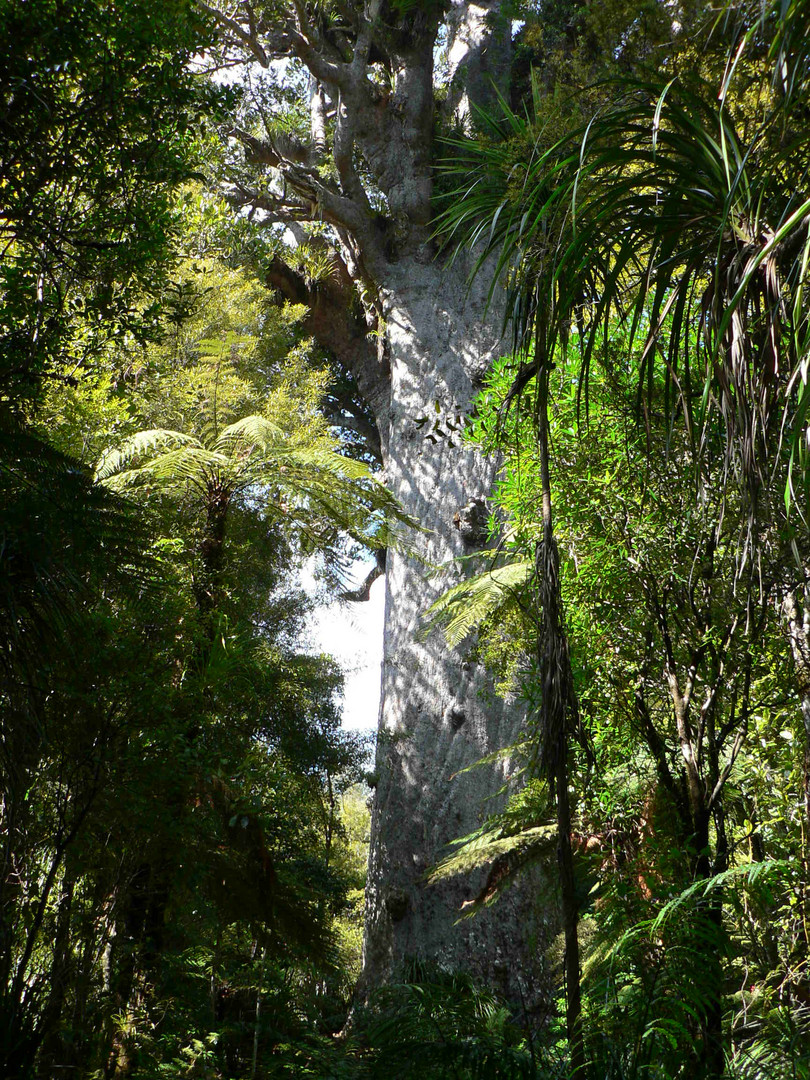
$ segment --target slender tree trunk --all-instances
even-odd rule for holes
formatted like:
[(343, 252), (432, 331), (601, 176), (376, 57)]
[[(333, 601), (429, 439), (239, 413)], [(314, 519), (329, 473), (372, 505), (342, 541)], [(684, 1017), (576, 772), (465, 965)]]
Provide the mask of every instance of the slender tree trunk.
[[(782, 606), (782, 613), (794, 662), (796, 686), (800, 699), (800, 705), (803, 727), (802, 779), (803, 783), (803, 817), (801, 835), (801, 849), (802, 871), (800, 887), (800, 897), (806, 949), (810, 950), (810, 941), (807, 937), (807, 928), (810, 917), (808, 893), (810, 886), (810, 610), (807, 603), (807, 591), (805, 587), (803, 604), (799, 601), (797, 589), (792, 589), (785, 595)], [(806, 994), (810, 978), (806, 973), (803, 988)]]
[(565, 945), (566, 1027), (571, 1056), (571, 1076), (577, 1078), (584, 1076), (585, 1060), (581, 1009), (580, 961), (578, 933), (579, 913), (573, 862), (567, 761), (562, 757), (558, 766), (556, 780), (556, 804), (558, 835), (558, 859), (559, 865), (562, 914)]
[(266, 953), (266, 949), (262, 948), (259, 977), (259, 984), (257, 990), (255, 1013), (254, 1032), (252, 1052), (251, 1073), (251, 1080), (256, 1080), (257, 1072), (258, 1054), (260, 1037), (261, 1009)]
[(724, 995), (723, 988), (725, 977), (722, 950), (723, 926), (723, 890), (718, 888), (713, 890), (706, 902), (699, 907), (698, 916), (705, 919), (711, 934), (703, 936), (716, 943), (705, 958), (705, 963), (716, 985), (707, 1005), (704, 1018), (702, 1065), (703, 1075), (710, 1080), (722, 1080), (725, 1070), (725, 1042), (723, 1034), (723, 1007)]
[(808, 861), (807, 848), (810, 843), (810, 611), (806, 608), (803, 612), (795, 589), (787, 592), (782, 605), (782, 612), (794, 661), (796, 684), (801, 703), (801, 712), (804, 730), (803, 755), (804, 848), (803, 852), (804, 866), (804, 881), (808, 881)]
[[(695, 941), (694, 949), (701, 959), (701, 975), (706, 991), (705, 1007), (701, 1019), (701, 1043), (698, 1076), (703, 1080), (721, 1080), (725, 1069), (725, 1046), (723, 1034), (723, 1009), (725, 974), (723, 958), (723, 913), (724, 897), (723, 890), (717, 887), (706, 897), (698, 901), (695, 917), (700, 932)], [(727, 868), (727, 855), (723, 841), (724, 826), (721, 820), (717, 830), (718, 836), (715, 852), (712, 859), (710, 831), (711, 812), (708, 806), (708, 793), (703, 786), (703, 801), (695, 817), (693, 832), (689, 840), (689, 846), (693, 854), (695, 877), (707, 881)]]
[(212, 482), (209, 486), (206, 498), (206, 518), (199, 550), (199, 567), (194, 579), (194, 593), (202, 624), (203, 639), (200, 658), (201, 663), (208, 659), (216, 629), (215, 618), (222, 601), (223, 585), (222, 581), (225, 537), (228, 511), (230, 504), (231, 493), (218, 482)]
[[(662, 622), (667, 658), (667, 680), (672, 700), (675, 723), (684, 763), (686, 798), (682, 811), (685, 817), (686, 843), (693, 879), (708, 881), (727, 867), (727, 847), (722, 804), (718, 797), (713, 808), (711, 797), (720, 778), (719, 757), (715, 743), (714, 722), (715, 695), (711, 695), (710, 714), (705, 719), (705, 745), (701, 750), (691, 717), (692, 695), (696, 682), (697, 658), (683, 690), (675, 668), (665, 615)], [(724, 970), (723, 957), (723, 891), (717, 888), (698, 902), (694, 916), (699, 935), (695, 935), (693, 949), (701, 958), (701, 974), (705, 1004), (700, 1017), (700, 1044), (696, 1076), (700, 1080), (721, 1080), (725, 1067), (725, 1047), (723, 1035)], [(710, 831), (714, 809), (717, 839), (713, 858)]]
[(42, 1042), (38, 1057), (38, 1071), (42, 1080), (49, 1080), (52, 1075), (65, 1064), (66, 1050), (60, 1027), (60, 1022), (69, 986), (72, 981), (71, 960), (73, 944), (70, 933), (75, 879), (70, 864), (73, 860), (67, 860), (57, 918), (51, 966), (49, 994), (38, 1026), (41, 1033)]
[(121, 886), (116, 902), (116, 932), (111, 938), (111, 946), (107, 961), (108, 999), (104, 1044), (104, 1080), (126, 1076), (129, 1068), (129, 1055), (125, 1040), (117, 1029), (116, 1018), (126, 1016), (136, 995), (137, 979), (140, 969), (140, 951), (147, 932), (151, 867), (148, 862), (143, 862), (131, 873), (126, 884)]
[(541, 629), (538, 644), (538, 656), (542, 686), (541, 714), (539, 720), (539, 764), (554, 789), (558, 832), (558, 859), (562, 914), (565, 943), (566, 1029), (571, 1060), (571, 1076), (578, 1079), (584, 1076), (585, 1058), (581, 1011), (580, 965), (578, 931), (578, 908), (571, 836), (571, 818), (568, 776), (569, 734), (579, 727), (578, 708), (571, 667), (569, 645), (565, 629), (559, 572), (559, 553), (554, 535), (550, 475), (548, 415), (550, 364), (547, 359), (538, 370), (537, 419), (541, 477), (543, 537), (537, 549), (536, 564), (541, 612)]

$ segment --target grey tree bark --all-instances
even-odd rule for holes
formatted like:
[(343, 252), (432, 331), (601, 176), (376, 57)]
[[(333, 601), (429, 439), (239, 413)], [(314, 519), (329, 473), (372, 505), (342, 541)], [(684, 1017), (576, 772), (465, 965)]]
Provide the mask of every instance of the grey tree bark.
[(364, 978), (372, 986), (396, 977), (407, 957), (420, 958), (453, 969), (471, 969), (512, 996), (536, 1003), (542, 997), (541, 944), (554, 918), (532, 908), (551, 894), (541, 875), (504, 896), (495, 910), (458, 924), (462, 904), (481, 890), (478, 879), (426, 888), (423, 877), (451, 840), (478, 827), (482, 813), (496, 808), (492, 801), (510, 765), (461, 771), (483, 756), (515, 740), (519, 723), (515, 708), (494, 697), (486, 672), (460, 649), (448, 649), (441, 640), (419, 638), (425, 610), (452, 581), (447, 572), (437, 575), (431, 568), (472, 552), (484, 540), (481, 510), (495, 480), (496, 463), (446, 437), (431, 441), (431, 424), (463, 417), (490, 363), (501, 354), (500, 323), (493, 313), (486, 320), (483, 285), (469, 295), (462, 268), (434, 264), (393, 271), (384, 292), (391, 363), (391, 397), (387, 427), (386, 479), (395, 494), (428, 531), (417, 539), (415, 556), (392, 551), (388, 560), (383, 670), (365, 936)]
[(476, 972), (530, 1003), (542, 998), (542, 944), (556, 917), (548, 906), (549, 888), (538, 880), (508, 894), (490, 914), (457, 923), (462, 902), (478, 890), (475, 880), (427, 887), (423, 877), (449, 841), (476, 828), (504, 781), (504, 766), (461, 771), (516, 737), (521, 717), (494, 697), (486, 674), (464, 651), (416, 636), (425, 610), (450, 581), (434, 569), (482, 542), (481, 513), (495, 474), (495, 464), (447, 433), (467, 411), (486, 371), (503, 347), (498, 302), (487, 308), (484, 274), (470, 293), (462, 261), (444, 266), (431, 241), (434, 135), (434, 45), (445, 17), (452, 75), (448, 106), (465, 122), (475, 98), (492, 103), (492, 78), (508, 77), (509, 23), (497, 24), (498, 0), (404, 4), (389, 0), (347, 0), (334, 6), (340, 14), (317, 22), (302, 2), (290, 0), (283, 13), (268, 16), (243, 1), (234, 15), (197, 1), (219, 21), (225, 49), (239, 50), (266, 67), (279, 57), (293, 57), (307, 68), (312, 137), (306, 142), (274, 127), (234, 129), (229, 133), (244, 149), (246, 173), (235, 181), (229, 197), (304, 237), (307, 222), (318, 222), (317, 236), (306, 241), (327, 251), (335, 272), (314, 284), (279, 258), (269, 269), (267, 281), (287, 298), (309, 304), (309, 330), (349, 372), (374, 415), (387, 484), (425, 531), (410, 539), (411, 550), (388, 552), (382, 686), (365, 937), (364, 982), (368, 989), (398, 975), (409, 957)]

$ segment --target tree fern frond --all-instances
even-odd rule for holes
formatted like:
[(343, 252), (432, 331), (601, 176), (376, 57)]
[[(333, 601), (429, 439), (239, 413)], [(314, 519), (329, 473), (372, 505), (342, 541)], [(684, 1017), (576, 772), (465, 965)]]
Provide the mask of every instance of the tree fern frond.
[(202, 445), (198, 439), (185, 433), (168, 429), (157, 428), (141, 431), (127, 439), (118, 449), (105, 452), (98, 464), (94, 478), (97, 482), (104, 482), (123, 470), (132, 462), (142, 456), (164, 447), (193, 446), (202, 449)]
[(449, 645), (456, 645), (486, 618), (501, 607), (511, 602), (532, 576), (533, 564), (531, 560), (518, 560), (503, 566), (494, 568), (462, 582), (447, 591), (427, 610), (427, 626), (423, 632), (425, 636), (436, 628), (442, 628)]
[(361, 461), (346, 457), (336, 452), (330, 445), (316, 444), (309, 446), (299, 446), (291, 445), (281, 451), (278, 456), (282, 463), (321, 471), (325, 477), (341, 477), (353, 481), (374, 480), (368, 466)]
[(222, 430), (214, 442), (214, 449), (230, 452), (242, 445), (256, 446), (266, 453), (279, 446), (284, 446), (288, 439), (287, 433), (277, 424), (264, 416), (253, 414), (239, 420)]
[(556, 843), (557, 830), (555, 825), (545, 824), (530, 828), (511, 836), (498, 835), (498, 831), (478, 830), (466, 837), (457, 850), (444, 858), (429, 871), (427, 882), (431, 884), (472, 871), (509, 855), (528, 855), (546, 851)]
[(160, 454), (155, 458), (137, 467), (123, 470), (110, 476), (103, 484), (114, 490), (121, 490), (144, 483), (156, 483), (170, 490), (180, 488), (189, 483), (202, 488), (209, 479), (227, 476), (231, 462), (223, 455), (213, 452), (198, 444), (190, 444)]

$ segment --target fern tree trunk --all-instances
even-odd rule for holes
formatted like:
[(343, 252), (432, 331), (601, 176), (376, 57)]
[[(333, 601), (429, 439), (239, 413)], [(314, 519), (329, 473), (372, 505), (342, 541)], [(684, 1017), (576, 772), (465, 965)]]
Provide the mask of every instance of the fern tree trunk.
[(219, 481), (211, 481), (207, 487), (205, 505), (205, 520), (199, 548), (198, 566), (195, 570), (193, 588), (201, 625), (202, 639), (199, 652), (200, 667), (207, 661), (213, 642), (216, 629), (216, 615), (222, 604), (223, 594), (224, 549), (228, 512), (232, 493), (226, 485)]

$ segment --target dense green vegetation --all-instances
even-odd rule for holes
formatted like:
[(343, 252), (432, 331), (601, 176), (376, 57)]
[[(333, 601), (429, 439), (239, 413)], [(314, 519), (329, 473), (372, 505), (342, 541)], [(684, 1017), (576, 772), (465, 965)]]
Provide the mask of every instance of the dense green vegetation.
[(384, 543), (391, 500), (360, 462), (344, 457), (319, 408), (331, 376), (300, 330), (301, 310), (278, 308), (216, 230), (216, 205), (206, 203), (194, 178), (205, 166), (205, 140), (229, 98), (192, 73), (191, 61), (212, 39), (191, 5), (10, 3), (0, 12), (3, 63), (2, 462), (2, 659), (0, 765), (3, 819), (0, 889), (0, 1072), (4, 1076), (175, 1076), (215, 1063), (235, 1075), (255, 1074), (273, 1042), (316, 1020), (339, 1028), (358, 965), (366, 822), (363, 739), (340, 730), (338, 699), (342, 678), (331, 659), (308, 652), (303, 630), (311, 602), (294, 571), (308, 554), (320, 551), (327, 576), (339, 574), (353, 543)]
[[(307, 648), (306, 623), (315, 601), (300, 587), (299, 568), (314, 554), (332, 596), (354, 554), (406, 542), (409, 523), (369, 468), (376, 455), (361, 408), (353, 430), (334, 424), (334, 401), (358, 392), (306, 335), (307, 312), (268, 289), (268, 269), (291, 238), (234, 213), (224, 197), (237, 181), (220, 135), (253, 108), (202, 72), (218, 30), (202, 5), (131, 0), (0, 0), (0, 1075), (17, 1078), (344, 1077), (810, 1078), (809, 870), (810, 818), (810, 627), (808, 507), (808, 6), (685, 5), (676, 33), (667, 5), (522, 3), (510, 100), (445, 141), (435, 227), (442, 258), (463, 242), (478, 244), (479, 270), (507, 282), (515, 349), (491, 371), (463, 436), (504, 462), (491, 502), (490, 547), (467, 558), (468, 578), (425, 614), (425, 630), (462, 644), (528, 712), (504, 806), (430, 871), (434, 879), (487, 867), (486, 883), (463, 917), (496, 902), (526, 865), (555, 851), (560, 871), (560, 934), (549, 962), (559, 997), (540, 1018), (461, 973), (414, 964), (407, 980), (357, 1001), (368, 824), (368, 745), (340, 726), (341, 671)], [(312, 239), (288, 255), (317, 287), (333, 272)], [(274, 74), (266, 88), (289, 132), (308, 122)], [(341, 4), (315, 4), (320, 18), (339, 20)]]
[[(523, 692), (533, 708), (526, 768), (547, 783), (549, 804), (556, 804), (566, 983), (566, 1028), (572, 1075), (621, 1071), (721, 1077), (727, 1067), (793, 1076), (808, 1068), (805, 915), (808, 755), (804, 590), (807, 557), (806, 394), (807, 138), (795, 128), (806, 109), (806, 57), (798, 47), (807, 13), (798, 5), (751, 16), (741, 7), (729, 8), (713, 30), (727, 34), (725, 55), (706, 51), (689, 72), (677, 47), (661, 72), (613, 76), (598, 92), (607, 95), (590, 117), (575, 104), (562, 124), (509, 112), (479, 139), (459, 146), (470, 177), (443, 217), (444, 226), (497, 256), (508, 290), (518, 357), (495, 374), (473, 430), (486, 445), (509, 455), (495, 503), (513, 529), (489, 557), (494, 568), (443, 598), (434, 613), (456, 639), (502, 603), (516, 604), (525, 628)], [(497, 819), (490, 858), (498, 885), (543, 839), (513, 826), (511, 847)], [(619, 1050), (609, 1031), (633, 1017), (629, 1042)], [(778, 931), (761, 923), (767, 909), (779, 907)], [(459, 872), (458, 854), (436, 873)], [(487, 855), (478, 835), (466, 844)], [(577, 809), (583, 849), (577, 859)], [(777, 1014), (782, 1035), (767, 1032)]]

